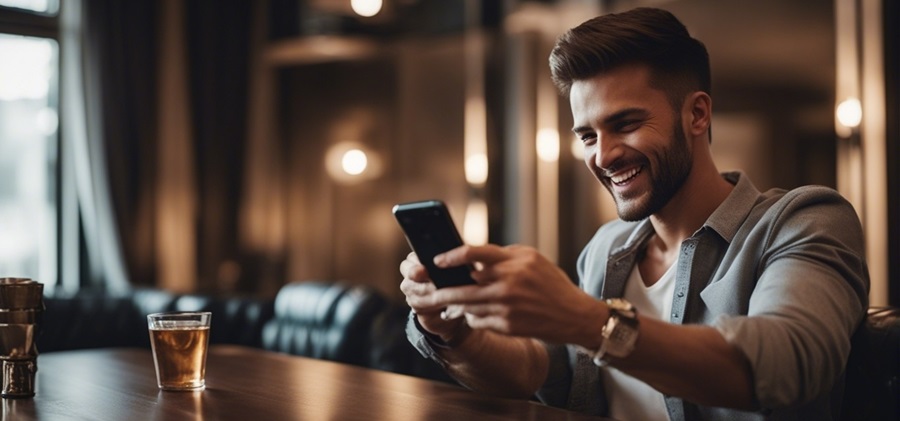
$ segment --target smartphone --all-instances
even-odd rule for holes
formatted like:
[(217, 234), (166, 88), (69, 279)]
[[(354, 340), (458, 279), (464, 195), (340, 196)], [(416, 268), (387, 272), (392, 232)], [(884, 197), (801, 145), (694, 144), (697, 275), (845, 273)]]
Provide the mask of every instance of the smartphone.
[(469, 276), (474, 267), (469, 265), (447, 268), (439, 268), (432, 263), (435, 256), (452, 249), (461, 246), (463, 242), (445, 204), (437, 199), (398, 204), (393, 207), (393, 213), (403, 231), (410, 246), (426, 269), (434, 284), (439, 288), (472, 284), (477, 283)]

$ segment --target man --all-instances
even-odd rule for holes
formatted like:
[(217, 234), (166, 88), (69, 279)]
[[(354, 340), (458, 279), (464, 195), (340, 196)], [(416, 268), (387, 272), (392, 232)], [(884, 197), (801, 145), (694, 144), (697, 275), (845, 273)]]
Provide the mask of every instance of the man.
[(586, 166), (614, 197), (620, 219), (601, 227), (579, 257), (577, 285), (560, 269), (530, 247), (464, 246), (434, 258), (439, 267), (476, 264), (472, 275), (479, 285), (436, 289), (413, 253), (401, 263), (402, 289), (412, 310), (407, 336), (420, 352), (441, 364), (456, 380), (472, 389), (501, 396), (527, 398), (536, 396), (548, 404), (625, 420), (744, 419), (834, 419), (839, 411), (843, 369), (850, 351), (850, 337), (866, 313), (868, 286), (861, 227), (853, 208), (834, 191), (819, 186), (760, 193), (743, 173), (718, 173), (710, 154), (711, 95), (707, 51), (670, 12), (644, 8), (594, 18), (562, 35), (549, 58), (555, 82), (570, 100), (577, 135), (584, 141)]

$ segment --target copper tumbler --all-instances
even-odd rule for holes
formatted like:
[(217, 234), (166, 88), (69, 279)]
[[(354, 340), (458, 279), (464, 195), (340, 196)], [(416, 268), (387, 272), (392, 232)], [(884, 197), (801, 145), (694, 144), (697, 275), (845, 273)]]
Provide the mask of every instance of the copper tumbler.
[(35, 342), (44, 308), (43, 295), (43, 284), (27, 278), (0, 278), (0, 361), (2, 361), (2, 386), (0, 394), (3, 398), (26, 398), (33, 397), (35, 393), (35, 376), (37, 369), (37, 351)]

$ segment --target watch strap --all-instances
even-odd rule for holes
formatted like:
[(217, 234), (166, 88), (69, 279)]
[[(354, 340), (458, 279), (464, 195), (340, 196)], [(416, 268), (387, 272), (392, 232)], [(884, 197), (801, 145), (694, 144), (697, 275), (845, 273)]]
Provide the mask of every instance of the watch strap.
[(605, 299), (609, 312), (609, 317), (601, 332), (603, 340), (599, 348), (592, 356), (593, 362), (598, 366), (604, 367), (609, 364), (609, 357), (624, 358), (632, 352), (638, 336), (638, 327), (637, 310), (632, 304), (622, 298)]

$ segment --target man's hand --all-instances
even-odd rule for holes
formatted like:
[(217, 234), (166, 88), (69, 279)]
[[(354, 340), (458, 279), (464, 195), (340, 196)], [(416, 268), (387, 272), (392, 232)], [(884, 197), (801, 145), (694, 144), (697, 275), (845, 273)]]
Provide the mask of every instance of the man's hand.
[[(600, 302), (584, 292), (557, 266), (532, 248), (518, 245), (502, 247), (496, 245), (476, 246), (465, 245), (437, 256), (434, 261), (438, 267), (449, 267), (472, 263), (477, 269), (471, 274), (479, 285), (439, 289), (422, 287), (423, 294), (414, 303), (425, 311), (437, 311), (451, 305), (461, 305), (469, 327), (476, 329), (487, 329), (508, 335), (537, 338), (552, 343), (569, 343), (593, 346), (598, 344), (600, 323), (606, 316), (606, 309)], [(419, 266), (408, 272), (414, 280), (419, 276)]]
[[(472, 273), (479, 284), (437, 289), (415, 254), (411, 253), (399, 266), (404, 277), (401, 288), (420, 325), (427, 331), (441, 337), (453, 350), (438, 350), (445, 360), (448, 373), (461, 383), (473, 389), (500, 396), (524, 399), (530, 398), (545, 380), (549, 369), (549, 358), (545, 348), (539, 341), (528, 337), (532, 332), (553, 331), (553, 327), (545, 324), (539, 313), (554, 311), (542, 309), (549, 303), (564, 302), (572, 290), (592, 300), (575, 287), (562, 272), (546, 259), (540, 258), (540, 265), (523, 267), (534, 269), (541, 267), (558, 279), (540, 287), (557, 294), (560, 298), (541, 297), (546, 292), (527, 289), (528, 282), (511, 282), (516, 279), (525, 280), (542, 277), (540, 271), (529, 276), (498, 276), (514, 268), (514, 248), (501, 248), (497, 246), (474, 247), (462, 246), (435, 260), (447, 268), (469, 262), (478, 269)], [(517, 326), (539, 325), (540, 329), (509, 328)], [(567, 292), (554, 291), (556, 283), (564, 286)], [(522, 253), (536, 259), (540, 256), (533, 251)], [(556, 315), (553, 320), (564, 320), (565, 315)], [(465, 321), (480, 328), (474, 331)], [(486, 253), (483, 261), (479, 251)], [(537, 306), (535, 311), (526, 310)]]
[(429, 277), (424, 266), (419, 261), (416, 253), (410, 253), (400, 265), (400, 271), (404, 278), (400, 285), (400, 289), (406, 297), (407, 303), (417, 316), (419, 324), (430, 333), (440, 336), (444, 341), (449, 343), (463, 335), (468, 328), (463, 322), (461, 307), (455, 305), (435, 304), (433, 295), (437, 288)]

